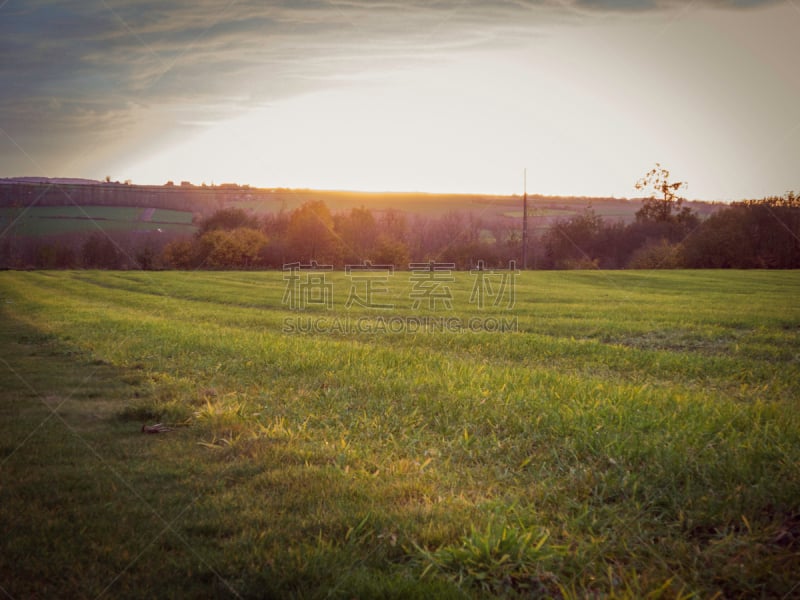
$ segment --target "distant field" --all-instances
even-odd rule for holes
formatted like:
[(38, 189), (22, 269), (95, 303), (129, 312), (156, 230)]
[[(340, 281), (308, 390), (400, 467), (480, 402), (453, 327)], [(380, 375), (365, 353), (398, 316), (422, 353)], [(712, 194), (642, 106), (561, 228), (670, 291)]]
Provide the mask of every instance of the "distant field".
[[(96, 231), (154, 231), (158, 230), (191, 233), (197, 229), (192, 224), (192, 212), (138, 207), (80, 206), (35, 206), (27, 209), (0, 207), (0, 232), (4, 232), (6, 236), (12, 234), (26, 236), (51, 235), (75, 233), (90, 233)], [(5, 232), (13, 223), (13, 227), (9, 232)]]
[[(568, 217), (579, 214), (580, 210), (568, 209), (563, 209), (545, 208), (534, 207), (529, 208), (528, 217), (558, 217), (556, 218)], [(524, 210), (517, 210), (515, 211), (508, 211), (502, 214), (508, 217), (520, 219), (524, 216)]]
[[(56, 186), (49, 183), (29, 184), (23, 189), (8, 185), (0, 187), (0, 234), (16, 218), (18, 209), (9, 207), (30, 203), (35, 206), (14, 229), (15, 234), (25, 236), (83, 232), (97, 228), (84, 211), (107, 231), (145, 231), (159, 228), (159, 222), (162, 230), (192, 232), (192, 212), (206, 217), (222, 206), (238, 207), (262, 215), (290, 212), (310, 201), (323, 201), (334, 214), (363, 207), (376, 212), (401, 211), (412, 219), (418, 216), (424, 219), (434, 219), (450, 213), (459, 213), (487, 220), (520, 220), (522, 216), (522, 194), (507, 196), (485, 194), (443, 194), (416, 192), (370, 192), (274, 188), (270, 189), (206, 187), (189, 188), (108, 184), (74, 185), (61, 183)], [(549, 227), (554, 219), (579, 214), (590, 206), (597, 215), (612, 220), (633, 221), (642, 200), (607, 197), (560, 197), (530, 193), (528, 197), (532, 220), (531, 227), (537, 229)], [(702, 218), (717, 210), (721, 205), (701, 202), (688, 202)], [(148, 211), (150, 206), (168, 207), (178, 210), (159, 210), (150, 222), (140, 222), (141, 211)], [(50, 208), (42, 204), (55, 205), (63, 203), (66, 198), (81, 206), (82, 210), (72, 206)], [(102, 206), (90, 206), (96, 197), (103, 197)]]
[[(270, 193), (251, 198), (234, 201), (231, 205), (261, 214), (272, 214), (282, 210), (290, 211), (309, 201), (321, 200), (334, 212), (348, 211), (354, 208), (364, 207), (374, 211), (398, 210), (413, 215), (420, 215), (427, 218), (436, 217), (453, 212), (467, 213), (488, 219), (497, 218), (507, 218), (522, 219), (522, 197), (408, 193), (378, 193), (292, 190), (275, 190)], [(621, 217), (631, 220), (639, 206), (639, 202), (622, 199), (600, 198), (563, 198), (532, 196), (528, 199), (532, 217), (554, 217), (578, 214), (591, 205), (598, 215), (612, 218)]]
[(432, 194), (390, 193), (380, 194), (376, 193), (320, 191), (293, 191), (277, 191), (268, 195), (249, 200), (238, 200), (229, 204), (260, 214), (272, 214), (282, 210), (289, 211), (296, 209), (306, 202), (320, 200), (324, 202), (332, 212), (347, 212), (354, 208), (365, 208), (378, 212), (395, 210), (414, 215), (419, 215), (429, 218), (443, 215), (450, 212), (478, 213), (488, 217), (494, 217), (521, 203), (521, 199), (517, 202), (507, 197), (496, 198), (479, 196)]
[[(436, 287), (418, 273), (398, 272), (378, 282), (367, 299), (363, 280), (328, 272), (317, 284), (287, 273), (82, 272), (0, 272), (0, 529), (0, 587), (10, 597), (477, 598), (481, 597), (686, 598), (798, 597), (800, 583), (800, 271), (537, 272), (484, 284), (481, 273), (446, 273)], [(145, 436), (140, 427), (158, 422), (173, 425), (173, 432)]]

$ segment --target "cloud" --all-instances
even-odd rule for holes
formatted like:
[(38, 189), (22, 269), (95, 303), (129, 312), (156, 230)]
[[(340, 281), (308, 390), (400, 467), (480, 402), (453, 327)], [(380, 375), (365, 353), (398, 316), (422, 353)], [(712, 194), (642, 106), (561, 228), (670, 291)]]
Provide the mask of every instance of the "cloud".
[(205, 104), (217, 104), (220, 96), (249, 97), (254, 104), (305, 91), (309, 80), (329, 81), (332, 73), (354, 74), (368, 64), (375, 68), (394, 66), (489, 40), (485, 30), (464, 28), (463, 19), (472, 8), (439, 2), (427, 7), (400, 3), (381, 3), (294, 1), (271, 3), (198, 0), (193, 2), (127, 1), (114, 0), (50, 2), (30, 0), (24, 4), (9, 2), (0, 12), (0, 55), (7, 58), (0, 64), (0, 125), (23, 136), (33, 121), (48, 120), (55, 129), (83, 127), (85, 113), (105, 117), (132, 105), (195, 104), (199, 111)]
[(259, 3), (191, 2), (121, 2), (117, 0), (51, 3), (34, 0), (22, 6), (12, 3), (3, 8), (0, 23), (0, 52), (9, 59), (0, 64), (0, 77), (11, 83), (0, 91), (0, 100), (49, 97), (63, 95), (73, 100), (101, 95), (110, 99), (165, 101), (190, 95), (201, 100), (207, 94), (214, 95), (238, 78), (279, 75), (287, 69), (304, 76), (323, 74), (332, 61), (363, 56), (375, 60), (401, 60), (415, 55), (482, 41), (487, 38), (474, 32), (455, 31), (444, 19), (449, 17), (455, 26), (458, 20), (439, 9), (413, 10), (408, 5), (310, 2)]
[[(671, 0), (493, 0), (374, 1), (360, 0), (280, 0), (276, 1), (176, 0), (11, 0), (0, 8), (0, 129), (35, 156), (58, 157), (76, 146), (110, 146), (124, 138), (139, 141), (161, 135), (166, 128), (178, 136), (194, 123), (219, 121), (232, 113), (310, 91), (349, 85), (365, 73), (384, 72), (446, 60), (454, 54), (513, 45), (517, 39), (544, 34), (550, 25), (582, 22), (598, 14), (648, 12), (680, 6)], [(0, 158), (8, 169), (25, 164), (14, 145), (0, 138)], [(715, 0), (709, 5), (727, 8), (749, 8), (766, 4), (768, 0)]]
[(682, 9), (690, 5), (694, 7), (708, 7), (722, 9), (741, 9), (758, 8), (776, 4), (784, 0), (653, 0), (571, 0), (570, 5), (577, 9), (599, 13), (641, 13)]

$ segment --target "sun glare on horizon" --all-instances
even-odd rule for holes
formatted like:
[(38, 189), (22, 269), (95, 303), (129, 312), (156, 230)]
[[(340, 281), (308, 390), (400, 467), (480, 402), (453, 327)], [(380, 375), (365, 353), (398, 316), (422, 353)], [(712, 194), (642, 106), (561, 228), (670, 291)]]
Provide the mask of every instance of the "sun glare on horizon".
[[(562, 28), (506, 46), (444, 55), (429, 64), (407, 65), (384, 71), (365, 72), (354, 78), (331, 76), (327, 85), (258, 106), (208, 125), (181, 140), (115, 167), (136, 182), (158, 184), (170, 180), (215, 183), (234, 182), (262, 187), (448, 193), (520, 194), (523, 168), (528, 170), (528, 188), (533, 194), (635, 197), (634, 182), (656, 162), (668, 165), (681, 179), (689, 181), (688, 197), (711, 200), (733, 199), (776, 191), (768, 187), (785, 168), (778, 148), (756, 160), (741, 150), (762, 145), (783, 125), (777, 121), (769, 133), (747, 126), (745, 108), (764, 99), (765, 91), (741, 90), (735, 103), (720, 105), (719, 81), (735, 85), (738, 75), (720, 53), (705, 53), (695, 70), (661, 71), (652, 67), (671, 53), (684, 53), (688, 62), (699, 47), (724, 34), (678, 20), (671, 24), (670, 36), (683, 35), (683, 49), (673, 47), (661, 21), (628, 20), (604, 29)], [(754, 54), (741, 49), (738, 64), (757, 62)], [(731, 179), (731, 171), (749, 179), (749, 185)], [(707, 71), (714, 71), (717, 83), (703, 80)], [(740, 33), (744, 16), (730, 26)], [(765, 76), (765, 87), (777, 80)]]
[[(620, 180), (627, 185), (632, 176), (625, 164), (630, 157), (598, 150), (598, 144), (628, 127), (618, 111), (555, 72), (543, 60), (534, 65), (528, 57), (508, 53), (500, 62), (497, 56), (474, 57), (437, 66), (397, 72), (276, 102), (214, 124), (193, 136), (140, 161), (125, 171), (136, 181), (155, 183), (183, 178), (194, 182), (234, 181), (258, 186), (379, 191), (461, 192), (507, 194), (520, 193), (522, 168), (527, 167), (535, 190), (544, 193), (618, 193)], [(632, 129), (626, 132), (627, 139), (638, 134)], [(591, 165), (577, 170), (575, 164)]]

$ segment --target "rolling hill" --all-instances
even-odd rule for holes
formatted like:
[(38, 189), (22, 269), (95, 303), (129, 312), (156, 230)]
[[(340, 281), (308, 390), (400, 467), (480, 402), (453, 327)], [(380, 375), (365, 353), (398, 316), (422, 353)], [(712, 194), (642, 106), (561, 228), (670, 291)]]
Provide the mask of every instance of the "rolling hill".
[[(100, 224), (104, 230), (192, 232), (198, 220), (222, 207), (238, 207), (260, 215), (290, 211), (309, 201), (321, 200), (335, 213), (363, 207), (378, 213), (394, 210), (413, 216), (434, 217), (457, 211), (489, 220), (497, 219), (522, 220), (522, 196), (505, 196), (421, 193), (417, 192), (367, 192), (262, 188), (233, 184), (213, 186), (195, 186), (185, 182), (180, 185), (146, 186), (76, 179), (56, 179), (25, 177), (0, 180), (0, 231), (22, 236), (45, 236), (64, 233), (77, 233), (96, 230)], [(630, 222), (641, 205), (641, 199), (544, 196), (530, 193), (528, 200), (531, 228), (538, 229), (546, 227), (556, 220), (577, 214), (589, 207), (604, 218)], [(703, 202), (689, 202), (689, 206), (705, 217), (721, 205)]]

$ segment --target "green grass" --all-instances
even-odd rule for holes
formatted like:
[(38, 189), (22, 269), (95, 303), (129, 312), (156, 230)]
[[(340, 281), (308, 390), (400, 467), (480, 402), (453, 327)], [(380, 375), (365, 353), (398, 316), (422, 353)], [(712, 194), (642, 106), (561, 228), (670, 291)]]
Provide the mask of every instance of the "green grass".
[[(539, 596), (576, 598), (797, 597), (800, 591), (800, 361), (800, 272), (528, 272), (517, 278), (515, 306), (476, 307), (470, 303), (471, 274), (455, 273), (451, 311), (412, 310), (410, 273), (397, 272), (380, 300), (396, 305), (391, 311), (344, 306), (351, 281), (342, 273), (329, 274), (334, 308), (294, 312), (283, 306), (284, 273), (0, 272), (0, 529), (0, 589), (12, 597), (126, 597), (365, 598)], [(384, 333), (376, 325), (390, 316), (407, 321), (444, 315), (456, 319), (513, 319), (517, 332)], [(318, 318), (368, 325), (372, 332), (283, 333), (287, 320)], [(159, 435), (140, 434), (141, 423), (170, 423), (175, 431)]]
[(97, 231), (153, 231), (157, 230), (191, 233), (197, 229), (192, 224), (192, 213), (183, 211), (156, 209), (148, 221), (141, 220), (147, 209), (138, 207), (88, 206), (34, 206), (26, 209), (5, 207), (0, 207), (0, 233), (12, 226), (6, 237), (13, 231), (14, 235), (33, 236), (81, 233), (91, 233)]

